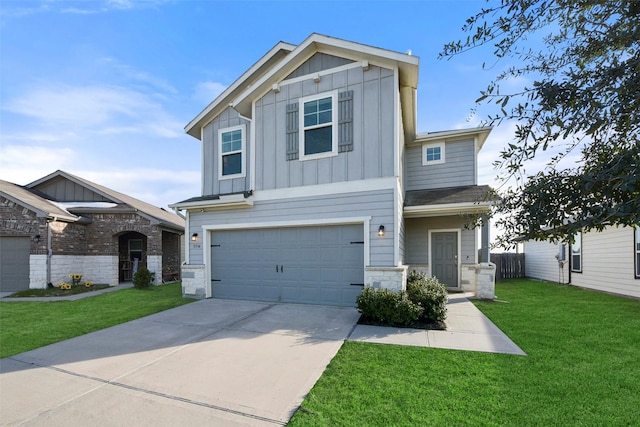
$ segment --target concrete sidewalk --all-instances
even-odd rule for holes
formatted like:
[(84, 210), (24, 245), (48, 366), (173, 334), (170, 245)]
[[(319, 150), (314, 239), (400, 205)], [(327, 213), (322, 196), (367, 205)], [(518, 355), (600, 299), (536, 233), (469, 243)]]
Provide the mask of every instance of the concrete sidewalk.
[(383, 327), (358, 324), (347, 340), (373, 343), (442, 348), (460, 350), (526, 355), (514, 342), (495, 325), (478, 309), (467, 299), (473, 295), (469, 293), (464, 294), (450, 294), (447, 306), (448, 312), (446, 322), (447, 327), (446, 331)]
[(0, 293), (0, 302), (45, 302), (68, 301), (73, 301), (116, 291), (133, 287), (133, 282), (125, 282), (115, 286), (113, 286), (103, 289), (92, 291), (66, 296), (42, 297), (7, 297), (13, 294), (13, 292), (6, 292)]

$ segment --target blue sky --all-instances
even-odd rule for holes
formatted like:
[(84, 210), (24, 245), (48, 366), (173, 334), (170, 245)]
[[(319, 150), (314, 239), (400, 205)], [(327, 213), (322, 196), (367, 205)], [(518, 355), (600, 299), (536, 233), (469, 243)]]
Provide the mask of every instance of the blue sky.
[[(0, 178), (23, 185), (60, 168), (162, 207), (200, 194), (200, 142), (184, 133), (184, 126), (223, 90), (280, 40), (297, 45), (314, 32), (400, 52), (410, 51), (421, 59), (418, 92), (418, 132), (424, 132), (477, 126), (481, 117), (469, 117), (475, 100), (497, 71), (482, 71), (482, 63), (491, 61), (490, 50), (477, 50), (447, 61), (436, 58), (445, 43), (467, 36), (460, 30), (465, 20), (487, 3), (481, 0), (370, 1), (301, 1), (92, 0), (80, 1), (32, 0), (2, 0), (0, 7)], [(491, 164), (514, 130), (508, 125), (494, 130), (480, 154), (480, 184), (492, 184), (496, 173)]]

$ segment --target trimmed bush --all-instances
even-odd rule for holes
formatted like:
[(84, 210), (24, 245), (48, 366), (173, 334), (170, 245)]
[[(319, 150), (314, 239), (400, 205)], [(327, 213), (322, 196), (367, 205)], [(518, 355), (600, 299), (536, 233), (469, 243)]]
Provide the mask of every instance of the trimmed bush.
[(434, 277), (427, 278), (425, 274), (413, 271), (408, 278), (407, 287), (408, 298), (414, 303), (419, 305), (423, 310), (420, 320), (428, 323), (442, 321), (446, 320), (447, 311), (446, 306), (448, 298), (446, 287), (442, 284)]
[(411, 324), (420, 318), (423, 310), (419, 305), (412, 302), (408, 297), (406, 292), (395, 292), (387, 288), (376, 289), (368, 287), (364, 289), (362, 293), (357, 300), (357, 306), (359, 311), (366, 319), (386, 323), (405, 326)]
[(133, 283), (135, 288), (140, 289), (145, 289), (150, 287), (153, 281), (153, 273), (146, 268), (141, 268), (133, 275)]

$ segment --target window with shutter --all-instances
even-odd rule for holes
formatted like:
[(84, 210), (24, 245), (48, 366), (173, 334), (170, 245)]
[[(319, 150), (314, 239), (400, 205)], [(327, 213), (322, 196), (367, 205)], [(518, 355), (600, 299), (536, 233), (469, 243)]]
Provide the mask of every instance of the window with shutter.
[(335, 91), (301, 98), (299, 103), (294, 103), (287, 105), (287, 161), (296, 159), (305, 160), (315, 159), (337, 155), (340, 152), (353, 151), (353, 91), (338, 92)]

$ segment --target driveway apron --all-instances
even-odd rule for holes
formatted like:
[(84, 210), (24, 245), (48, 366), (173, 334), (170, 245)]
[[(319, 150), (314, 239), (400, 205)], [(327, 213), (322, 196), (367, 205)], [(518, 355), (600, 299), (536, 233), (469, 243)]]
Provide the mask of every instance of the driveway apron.
[(132, 425), (167, 426), (182, 425), (269, 426), (286, 424), (354, 327), (359, 315), (355, 308), (349, 308), (210, 299), (200, 301), (140, 319), (0, 360), (0, 424), (39, 426)]

